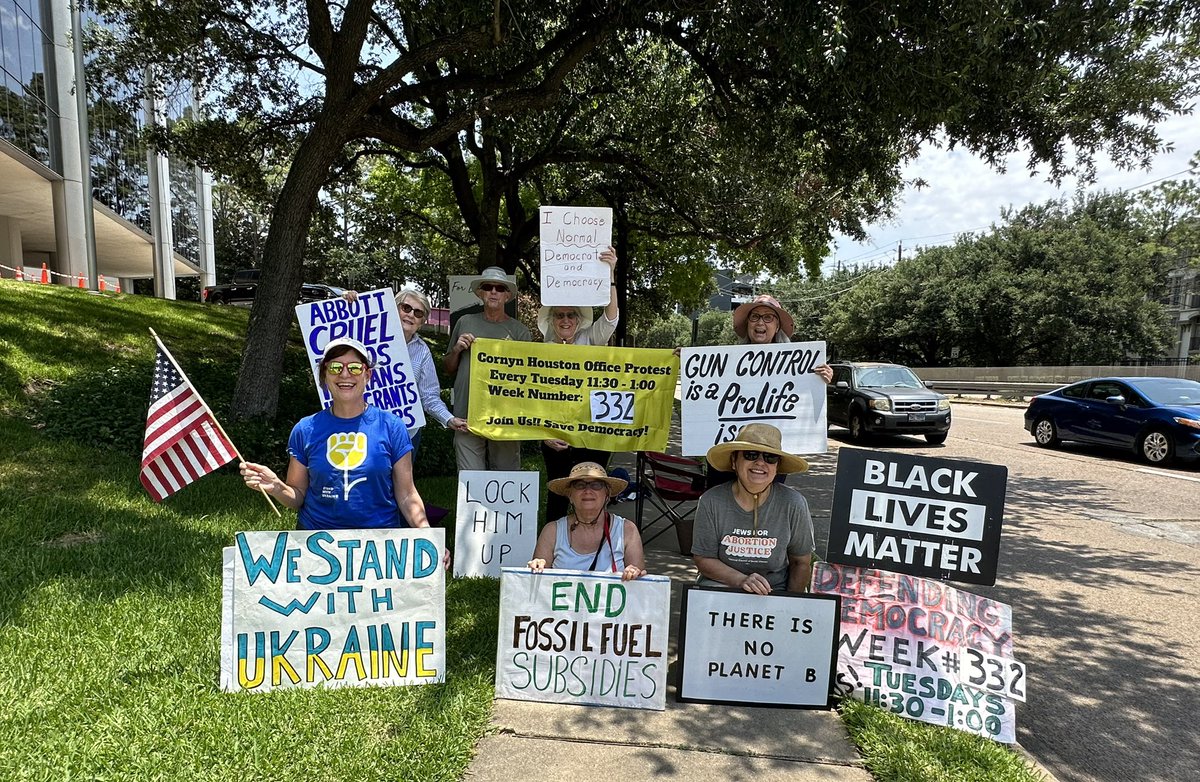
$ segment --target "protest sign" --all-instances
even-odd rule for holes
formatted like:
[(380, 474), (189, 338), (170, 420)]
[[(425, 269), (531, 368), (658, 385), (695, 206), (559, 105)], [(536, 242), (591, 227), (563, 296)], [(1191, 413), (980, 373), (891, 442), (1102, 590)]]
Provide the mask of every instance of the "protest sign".
[(713, 445), (734, 440), (741, 426), (750, 423), (768, 423), (781, 430), (783, 451), (795, 454), (825, 453), (827, 449), (826, 384), (811, 369), (825, 362), (826, 347), (824, 341), (682, 349), (680, 362), (682, 450), (684, 456), (702, 456)]
[(501, 577), (500, 613), (496, 663), (495, 697), (548, 702), (665, 710), (668, 638), (670, 611), (670, 579), (663, 576), (646, 576), (623, 583), (619, 574), (550, 569), (536, 574), (525, 569), (504, 568)]
[(1015, 699), (1025, 699), (1024, 667), (1014, 660), (1011, 608), (1005, 604), (957, 589), (939, 582), (908, 575), (821, 562), (814, 568), (813, 592), (841, 596), (840, 632), (835, 693), (876, 705), (912, 719), (951, 727), (1006, 743), (1015, 742)]
[(387, 410), (399, 416), (409, 431), (424, 426), (425, 417), (418, 393), (417, 384), (394, 297), (390, 290), (382, 289), (359, 294), (357, 302), (349, 302), (339, 298), (296, 305), (295, 309), (309, 357), (314, 379), (323, 409), (330, 406), (331, 398), (319, 379), (319, 363), (327, 343), (337, 338), (348, 337), (359, 341), (368, 349), (375, 364), (364, 398), (368, 404)]
[(486, 471), (464, 470), (459, 472), (456, 524), (456, 543), (454, 561), (454, 575), (500, 578), (501, 568), (525, 565), (532, 556), (538, 533), (538, 513), (540, 473), (535, 471)]
[(223, 575), (221, 689), (261, 692), (284, 688), (425, 684), (445, 680), (445, 616), (444, 529), (418, 529), (239, 532), (227, 553)]
[(559, 438), (574, 446), (614, 452), (665, 449), (669, 432), (678, 362), (671, 351), (481, 339), (476, 339), (471, 350), (470, 431), (491, 440), (515, 440)]
[(827, 559), (832, 562), (878, 568), (925, 577), (988, 585), (995, 584), (1008, 468), (1003, 466), (854, 449), (839, 450)]
[(610, 267), (598, 259), (600, 253), (612, 244), (612, 212), (611, 208), (541, 206), (540, 211), (541, 303), (546, 306), (560, 305), (606, 306), (610, 298)]
[(731, 703), (808, 708), (827, 708), (834, 674), (839, 607), (837, 598), (785, 593), (763, 596), (730, 589), (688, 586), (683, 593), (679, 647), (678, 700), (686, 702)]

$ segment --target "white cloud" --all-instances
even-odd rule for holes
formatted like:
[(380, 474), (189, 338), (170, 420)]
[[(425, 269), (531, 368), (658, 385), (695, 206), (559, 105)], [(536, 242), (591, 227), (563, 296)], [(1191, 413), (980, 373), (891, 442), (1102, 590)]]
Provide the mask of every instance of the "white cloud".
[[(1046, 181), (1044, 170), (1031, 174), (1027, 169), (1028, 156), (1023, 152), (1007, 157), (1007, 173), (1001, 175), (977, 157), (961, 149), (950, 151), (927, 146), (905, 172), (905, 180), (922, 179), (928, 184), (924, 189), (906, 188), (895, 220), (869, 228), (870, 243), (857, 243), (843, 236), (834, 237), (833, 258), (825, 263), (825, 270), (833, 269), (838, 262), (851, 265), (895, 260), (899, 243), (906, 257), (917, 247), (951, 243), (958, 233), (985, 230), (1001, 218), (1001, 210), (1073, 195), (1079, 184), (1074, 178), (1067, 178), (1058, 187)], [(1190, 159), (1200, 145), (1200, 116), (1172, 117), (1159, 126), (1159, 135), (1175, 149), (1156, 156), (1150, 169), (1123, 170), (1104, 155), (1097, 160), (1096, 180), (1087, 190), (1125, 190), (1178, 174), (1188, 168)]]

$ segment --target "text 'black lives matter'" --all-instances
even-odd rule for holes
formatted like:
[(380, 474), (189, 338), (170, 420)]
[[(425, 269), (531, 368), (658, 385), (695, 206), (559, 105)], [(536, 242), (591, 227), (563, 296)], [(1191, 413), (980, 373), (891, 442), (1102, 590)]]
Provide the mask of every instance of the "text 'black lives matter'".
[(839, 450), (827, 556), (829, 562), (870, 567), (935, 579), (990, 585), (995, 584), (1008, 469), (998, 465), (853, 449)]

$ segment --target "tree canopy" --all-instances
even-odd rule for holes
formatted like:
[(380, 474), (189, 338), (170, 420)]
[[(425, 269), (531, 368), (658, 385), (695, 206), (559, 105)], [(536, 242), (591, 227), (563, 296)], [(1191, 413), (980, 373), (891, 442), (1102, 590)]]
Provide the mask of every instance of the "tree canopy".
[(189, 81), (199, 88), (209, 109), (206, 118), (161, 129), (156, 142), (252, 185), (265, 160), (286, 159), (288, 173), (277, 195), (263, 252), (263, 282), (254, 306), (233, 407), (239, 416), (270, 414), (276, 406), (284, 343), (301, 277), (307, 231), (322, 189), (360, 157), (387, 153), (409, 171), (426, 169), (445, 178), (479, 266), (497, 261), (514, 271), (529, 257), (529, 209), (561, 198), (609, 200), (650, 240), (695, 239), (724, 243), (764, 269), (811, 265), (833, 228), (853, 234), (887, 211), (900, 186), (901, 164), (936, 133), (995, 162), (1022, 144), (1057, 177), (1074, 168), (1088, 175), (1093, 154), (1102, 149), (1129, 163), (1144, 162), (1160, 145), (1152, 124), (1183, 108), (1193, 93), (1198, 15), (1191, 0), (1152, 3), (1018, 2), (999, 7), (986, 0), (863, 5), (715, 0), (538, 0), (523, 4), (349, 0), (342, 4), (197, 0), (93, 0), (113, 26), (102, 46), (112, 68)]

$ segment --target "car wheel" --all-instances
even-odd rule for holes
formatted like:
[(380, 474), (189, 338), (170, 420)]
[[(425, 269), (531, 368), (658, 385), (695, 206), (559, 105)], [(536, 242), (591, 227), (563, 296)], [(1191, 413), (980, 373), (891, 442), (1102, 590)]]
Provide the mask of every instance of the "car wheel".
[(866, 432), (861, 414), (857, 412), (852, 412), (849, 417), (848, 422), (848, 427), (851, 439), (857, 442), (863, 442), (866, 438)]
[(925, 438), (929, 444), (938, 445), (943, 444), (946, 440), (948, 436), (948, 432), (942, 432), (940, 433), (926, 433)]
[(1143, 459), (1151, 464), (1158, 465), (1169, 463), (1174, 455), (1174, 444), (1169, 433), (1158, 429), (1148, 431), (1141, 439), (1138, 450)]
[(1055, 425), (1052, 419), (1048, 417), (1042, 417), (1035, 422), (1033, 428), (1033, 434), (1036, 442), (1039, 446), (1046, 447), (1050, 447), (1057, 446), (1060, 442)]
[(218, 295), (211, 298), (211, 303), (217, 305), (223, 305), (227, 304), (226, 299), (222, 296)]

